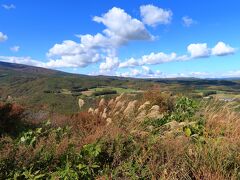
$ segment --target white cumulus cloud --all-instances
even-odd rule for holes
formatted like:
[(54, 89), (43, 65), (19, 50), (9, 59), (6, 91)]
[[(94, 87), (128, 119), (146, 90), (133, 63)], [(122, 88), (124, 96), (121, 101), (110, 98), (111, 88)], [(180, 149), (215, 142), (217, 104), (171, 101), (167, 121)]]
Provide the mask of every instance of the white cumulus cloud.
[(163, 77), (164, 74), (159, 70), (153, 71), (150, 67), (146, 66), (142, 66), (141, 68), (137, 69), (134, 68), (129, 70), (126, 72), (121, 72), (123, 73), (116, 72), (116, 74), (117, 76), (128, 77), (146, 78), (156, 78)]
[(99, 52), (95, 49), (91, 47), (87, 47), (86, 45), (69, 40), (65, 40), (67, 41), (64, 41), (60, 44), (56, 44), (51, 48), (47, 54), (47, 55), (50, 59), (50, 60), (46, 65), (50, 67), (84, 67), (92, 63), (94, 63), (100, 60), (101, 58)]
[(81, 44), (71, 40), (66, 40), (64, 41), (60, 44), (56, 44), (51, 48), (47, 54), (48, 57), (61, 56), (68, 56), (80, 54), (85, 52), (84, 50), (84, 46)]
[(169, 62), (174, 61), (182, 61), (187, 60), (188, 57), (186, 56), (177, 56), (177, 54), (173, 52), (173, 53), (168, 54), (161, 52), (156, 53), (152, 52), (152, 53), (145, 55), (144, 55), (138, 59), (132, 58), (129, 59), (119, 64), (119, 68), (133, 67), (138, 66), (151, 65), (160, 64)]
[(96, 16), (92, 19), (98, 23), (102, 23), (107, 27), (104, 31), (107, 35), (112, 36), (115, 38), (119, 38), (120, 43), (124, 43), (126, 40), (126, 42), (130, 40), (149, 40), (152, 38), (142, 22), (134, 18), (133, 18), (122, 9), (115, 7), (111, 9), (106, 13), (101, 16), (102, 17)]
[(136, 69), (132, 69), (129, 71), (121, 73), (117, 73), (118, 76), (127, 77), (136, 77), (141, 76), (141, 72), (142, 73), (140, 70)]
[(85, 67), (89, 65), (90, 64), (98, 62), (101, 59), (100, 54), (94, 52), (90, 52), (84, 53), (73, 55), (66, 55), (59, 57), (61, 58), (55, 59), (50, 59), (50, 61), (46, 63), (45, 64), (46, 67), (59, 67), (57, 68), (64, 67)]
[(191, 27), (190, 26), (197, 23), (196, 21), (191, 18), (187, 16), (183, 16), (185, 17), (182, 17), (183, 25), (187, 27)]
[(187, 48), (188, 52), (190, 53), (192, 58), (198, 58), (209, 57), (210, 55), (210, 51), (207, 45), (207, 43), (198, 43), (194, 44), (190, 44)]
[(6, 41), (8, 38), (9, 37), (1, 32), (0, 33), (0, 42)]
[(135, 58), (131, 58), (128, 60), (120, 63), (119, 66), (121, 68), (130, 67), (139, 66), (140, 64), (139, 60), (133, 59)]
[(100, 72), (107, 72), (111, 71), (115, 69), (119, 66), (119, 61), (117, 57), (112, 58), (108, 57), (107, 57), (105, 62), (103, 62), (101, 63), (99, 69), (100, 67)]
[(144, 23), (150, 26), (155, 26), (159, 24), (169, 24), (171, 22), (172, 16), (173, 14), (171, 10), (167, 10), (157, 7), (153, 5), (143, 5), (141, 6), (140, 7), (140, 12), (142, 17), (143, 23)]
[(151, 53), (148, 55), (146, 55), (142, 56), (141, 60), (142, 64), (159, 64), (168, 62), (176, 60), (177, 56), (177, 54), (176, 53), (166, 54), (162, 52), (158, 52), (160, 53)]
[(114, 45), (110, 42), (109, 38), (108, 38), (100, 33), (95, 34), (97, 35), (92, 35), (88, 34), (84, 35), (77, 35), (81, 40), (82, 45), (87, 48), (96, 48), (103, 47), (101, 48), (107, 47), (111, 47), (109, 46)]
[(235, 48), (231, 47), (230, 45), (226, 44), (223, 42), (218, 42), (214, 48), (212, 48), (212, 55), (219, 56), (223, 56), (231, 54), (234, 54), (235, 52)]

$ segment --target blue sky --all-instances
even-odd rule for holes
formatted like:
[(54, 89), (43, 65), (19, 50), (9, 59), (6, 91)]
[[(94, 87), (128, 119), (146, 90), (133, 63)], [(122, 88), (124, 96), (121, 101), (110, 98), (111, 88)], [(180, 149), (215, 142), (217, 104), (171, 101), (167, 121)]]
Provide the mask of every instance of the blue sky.
[(95, 75), (103, 74), (110, 75), (138, 77), (203, 77), (231, 77), (240, 76), (240, 55), (239, 51), (240, 43), (240, 10), (240, 2), (236, 0), (193, 0), (161, 0), (149, 1), (137, 0), (133, 1), (121, 0), (82, 1), (76, 0), (34, 0), (0, 0), (0, 61), (12, 62), (62, 70), (75, 73)]

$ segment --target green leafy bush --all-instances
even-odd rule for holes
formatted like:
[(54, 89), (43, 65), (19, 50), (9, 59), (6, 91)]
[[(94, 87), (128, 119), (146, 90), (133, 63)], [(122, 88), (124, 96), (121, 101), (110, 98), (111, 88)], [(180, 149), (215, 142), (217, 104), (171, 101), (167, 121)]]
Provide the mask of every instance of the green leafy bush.
[(156, 128), (160, 127), (174, 120), (178, 122), (189, 121), (190, 121), (193, 119), (198, 108), (197, 103), (191, 99), (190, 99), (186, 97), (180, 97), (176, 102), (172, 111), (167, 111), (162, 118), (154, 119), (146, 119), (143, 124), (145, 127), (150, 125)]
[(204, 98), (205, 97), (211, 95), (217, 94), (217, 91), (206, 91), (204, 92), (203, 93)]
[(198, 107), (197, 103), (193, 100), (186, 97), (180, 97), (182, 98), (178, 99), (175, 105), (173, 113), (171, 114), (171, 118), (179, 122), (182, 122), (186, 120), (190, 121), (192, 119), (196, 112)]

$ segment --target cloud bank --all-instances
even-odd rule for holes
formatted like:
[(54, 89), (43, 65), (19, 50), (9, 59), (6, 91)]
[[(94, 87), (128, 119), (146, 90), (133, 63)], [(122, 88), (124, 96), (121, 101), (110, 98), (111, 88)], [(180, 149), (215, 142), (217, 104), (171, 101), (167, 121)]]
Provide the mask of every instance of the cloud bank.
[[(212, 56), (225, 56), (234, 54), (237, 49), (222, 41), (219, 41), (214, 47), (210, 48), (207, 43), (194, 43), (187, 45), (185, 54), (179, 54), (175, 52), (167, 53), (161, 51), (157, 52), (151, 52), (140, 57), (131, 57), (123, 60), (118, 57), (118, 49), (134, 41), (153, 41), (157, 38), (149, 32), (148, 28), (155, 27), (159, 25), (165, 25), (171, 23), (173, 16), (173, 11), (152, 5), (142, 5), (140, 8), (140, 14), (141, 20), (133, 17), (122, 9), (117, 7), (113, 7), (103, 14), (93, 17), (92, 20), (96, 23), (104, 25), (104, 30), (93, 35), (89, 34), (77, 34), (78, 41), (68, 40), (63, 40), (62, 42), (54, 44), (46, 53), (47, 61), (45, 62), (33, 59), (30, 57), (0, 56), (0, 61), (24, 64), (49, 68), (71, 68), (86, 67), (92, 64), (99, 64), (99, 74), (110, 73), (114, 75), (124, 76), (145, 77), (162, 77), (166, 75), (159, 71), (154, 72), (147, 66), (179, 61), (187, 61), (200, 58), (208, 58)], [(188, 27), (196, 23), (196, 21), (186, 15), (182, 19), (183, 24)], [(194, 75), (202, 76), (208, 74), (204, 72), (193, 72), (186, 75), (196, 76)], [(6, 41), (8, 39), (7, 35), (0, 32), (0, 42)], [(13, 52), (18, 52), (20, 48), (19, 46), (14, 46), (9, 48)], [(118, 69), (131, 68), (128, 72), (119, 73)], [(16, 7), (12, 5), (1, 5), (6, 9), (12, 9)], [(181, 74), (176, 75), (181, 76)]]
[(169, 54), (167, 54), (163, 52), (159, 52), (155, 53), (153, 52), (149, 54), (143, 56), (139, 58), (133, 58), (133, 57), (119, 64), (119, 68), (124, 68), (140, 66), (145, 65), (153, 65), (171, 62), (178, 61), (185, 61), (200, 58), (207, 58), (211, 56), (223, 56), (230, 55), (235, 53), (236, 49), (227, 44), (223, 42), (218, 42), (213, 48), (209, 48), (207, 44), (208, 43), (194, 43), (187, 46), (187, 50), (188, 54), (181, 55), (177, 55), (177, 53), (173, 52)]

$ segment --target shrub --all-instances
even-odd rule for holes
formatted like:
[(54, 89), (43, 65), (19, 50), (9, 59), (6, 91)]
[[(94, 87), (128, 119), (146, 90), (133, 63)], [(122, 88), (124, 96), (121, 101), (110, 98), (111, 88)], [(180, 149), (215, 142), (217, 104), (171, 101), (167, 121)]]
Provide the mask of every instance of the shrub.
[(105, 89), (107, 90), (97, 91), (92, 94), (95, 96), (107, 95), (112, 94), (117, 94), (117, 91), (115, 90), (109, 90)]
[(148, 90), (150, 91), (146, 91), (143, 95), (143, 100), (146, 101), (150, 101), (151, 103), (151, 105), (158, 105), (160, 107), (160, 111), (163, 112), (171, 112), (173, 109), (174, 105), (174, 101), (173, 97), (169, 94), (165, 93), (162, 93), (157, 90)]
[(205, 97), (211, 95), (217, 94), (217, 91), (206, 91), (204, 92), (203, 93), (204, 98)]
[(182, 97), (178, 99), (175, 105), (174, 110), (171, 116), (171, 118), (179, 122), (182, 122), (186, 120), (190, 121), (193, 117), (195, 114), (197, 110), (198, 105), (197, 104), (195, 101), (186, 97)]
[(28, 128), (32, 127), (33, 126), (30, 122), (26, 123), (23, 119), (24, 119), (24, 111), (23, 107), (20, 106), (15, 104), (0, 104), (0, 136), (5, 135), (15, 136), (15, 137), (20, 133)]
[[(169, 122), (174, 120), (178, 122), (189, 121), (193, 120), (194, 117), (196, 112), (198, 109), (197, 103), (191, 99), (190, 99), (186, 97), (182, 97), (178, 99), (173, 107), (172, 111), (165, 111), (165, 112), (162, 118), (154, 119), (147, 119), (143, 122), (143, 126), (145, 127), (150, 125), (156, 128), (158, 128), (162, 126)], [(201, 118), (199, 117), (198, 117), (199, 119)], [(158, 130), (160, 129), (156, 129)]]
[(74, 87), (70, 90), (73, 92), (78, 92), (87, 91), (89, 89), (87, 88), (78, 87)]

